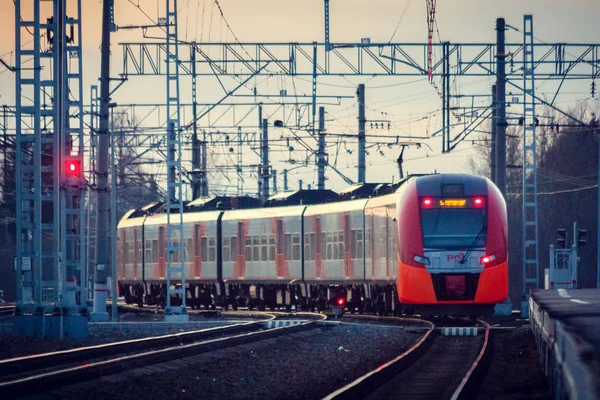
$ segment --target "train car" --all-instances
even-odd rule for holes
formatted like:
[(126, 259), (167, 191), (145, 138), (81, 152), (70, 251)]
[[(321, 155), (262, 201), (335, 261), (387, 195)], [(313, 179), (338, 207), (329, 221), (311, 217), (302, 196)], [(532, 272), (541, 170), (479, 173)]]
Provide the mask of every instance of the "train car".
[(315, 300), (317, 308), (325, 308), (328, 302), (338, 299), (349, 307), (358, 307), (368, 290), (365, 290), (364, 261), (364, 242), (362, 238), (364, 230), (364, 209), (368, 200), (364, 199), (308, 206), (303, 217), (304, 278), (310, 298)]
[(496, 303), (504, 302), (508, 295), (508, 248), (506, 204), (500, 192), (492, 182), (484, 178), (467, 175), (451, 174), (440, 174), (413, 178), (401, 187), (398, 193), (398, 267), (397, 288), (398, 298), (404, 306), (421, 313), (468, 314), (488, 314)]
[[(307, 205), (287, 205), (249, 209), (219, 210), (215, 200), (215, 210), (184, 212), (184, 238), (174, 238), (175, 242), (184, 241), (187, 304), (193, 307), (240, 306), (262, 309), (283, 306), (289, 309), (322, 309), (335, 304), (346, 306), (349, 310), (395, 312), (404, 311), (434, 314), (486, 314), (498, 303), (506, 300), (508, 289), (508, 266), (506, 205), (497, 188), (487, 179), (469, 175), (438, 174), (409, 178), (395, 185), (375, 190), (372, 197), (353, 199), (371, 193), (368, 187), (353, 191), (349, 200)], [(164, 304), (166, 289), (166, 215), (160, 207), (129, 212), (121, 221), (118, 228), (118, 266), (119, 291), (128, 302)], [(180, 284), (176, 276), (171, 285)]]
[[(377, 310), (396, 311), (397, 301), (394, 288), (397, 275), (397, 213), (396, 209), (397, 203), (397, 193), (374, 197), (368, 200), (365, 209), (365, 228), (364, 232), (365, 252), (365, 280), (369, 282), (370, 300), (372, 304), (368, 308)], [(362, 232), (358, 232), (360, 240), (363, 240)]]
[(223, 305), (226, 309), (230, 303), (234, 307), (242, 305), (260, 309), (271, 308), (282, 305), (288, 308), (297, 304), (298, 294), (301, 290), (302, 274), (302, 215), (307, 207), (303, 206), (290, 206), (244, 210), (225, 211), (221, 221), (221, 246), (222, 280), (225, 292)]
[[(133, 216), (131, 211), (123, 217), (118, 226), (117, 245), (117, 270), (119, 294), (125, 297), (127, 303), (163, 304), (165, 299), (166, 277), (166, 253), (167, 215), (162, 213)], [(195, 307), (202, 305), (208, 306), (214, 304), (213, 298), (217, 285), (217, 225), (223, 211), (183, 213), (183, 238), (174, 237), (173, 241), (174, 247), (183, 239), (184, 250), (184, 265), (190, 306)], [(174, 252), (172, 262), (180, 263), (179, 254)]]

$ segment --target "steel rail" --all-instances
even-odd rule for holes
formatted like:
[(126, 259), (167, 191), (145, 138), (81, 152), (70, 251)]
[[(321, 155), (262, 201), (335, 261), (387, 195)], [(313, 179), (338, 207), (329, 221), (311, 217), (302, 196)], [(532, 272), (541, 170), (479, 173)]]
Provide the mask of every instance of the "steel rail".
[[(326, 396), (323, 400), (355, 399), (363, 397), (371, 391), (380, 383), (385, 381), (388, 377), (401, 371), (408, 367), (428, 349), (435, 329), (435, 324), (429, 321), (403, 318), (405, 320), (416, 321), (430, 325), (427, 330), (417, 343), (397, 357), (371, 371), (345, 386)], [(391, 317), (387, 317), (397, 320), (399, 318)]]
[[(402, 354), (389, 362), (380, 366), (345, 386), (326, 396), (323, 400), (355, 399), (369, 396), (374, 389), (386, 383), (390, 377), (394, 376), (408, 368), (422, 355), (427, 351), (433, 341), (434, 333), (437, 329), (432, 322), (428, 321), (431, 325), (424, 336), (413, 346)], [(486, 321), (478, 320), (485, 328), (483, 344), (476, 358), (453, 393), (451, 399), (456, 400), (474, 398), (477, 393), (478, 385), (488, 365), (490, 358), (492, 343), (490, 336), (491, 327)], [(399, 320), (394, 317), (380, 317), (360, 316), (361, 319), (387, 320)], [(426, 322), (421, 319), (414, 321)]]
[(136, 339), (65, 350), (0, 360), (0, 377), (34, 370), (43, 368), (54, 367), (68, 363), (86, 361), (95, 358), (143, 350), (150, 348), (157, 348), (188, 343), (218, 334), (231, 334), (259, 328), (267, 321), (276, 319), (275, 314), (261, 321), (247, 322), (225, 326), (158, 336), (146, 338)]
[(486, 321), (478, 320), (485, 328), (484, 342), (478, 356), (469, 369), (452, 395), (451, 400), (455, 400), (475, 398), (476, 396), (476, 391), (477, 387), (476, 382), (481, 382), (481, 378), (487, 368), (491, 352), (491, 341), (490, 337), (491, 327)]
[(277, 337), (310, 329), (317, 327), (317, 321), (309, 321), (301, 324), (247, 333), (183, 345), (178, 345), (167, 348), (111, 358), (107, 360), (92, 362), (60, 370), (52, 371), (0, 383), (0, 393), (4, 393), (9, 396), (25, 396), (41, 392), (46, 392), (55, 388), (97, 378), (101, 376), (114, 374), (136, 368), (187, 357), (234, 346)]

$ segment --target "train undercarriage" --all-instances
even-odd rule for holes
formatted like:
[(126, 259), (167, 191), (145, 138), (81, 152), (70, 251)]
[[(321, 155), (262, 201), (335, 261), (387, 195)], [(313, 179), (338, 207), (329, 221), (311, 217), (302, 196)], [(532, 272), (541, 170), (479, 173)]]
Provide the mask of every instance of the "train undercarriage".
[[(263, 284), (229, 283), (186, 283), (186, 306), (193, 309), (214, 309), (218, 307), (236, 310), (240, 307), (260, 311), (281, 309), (303, 311), (323, 311), (331, 308), (339, 299), (343, 299), (344, 308), (349, 312), (365, 313), (398, 314), (401, 308), (397, 298), (395, 284), (339, 284), (305, 283), (283, 284), (279, 283)], [(144, 305), (154, 305), (164, 308), (166, 303), (166, 284), (158, 282), (145, 282), (125, 283), (119, 282), (119, 294), (124, 297), (127, 304), (137, 304), (140, 308)], [(176, 306), (183, 302), (178, 294), (171, 297), (171, 304)]]

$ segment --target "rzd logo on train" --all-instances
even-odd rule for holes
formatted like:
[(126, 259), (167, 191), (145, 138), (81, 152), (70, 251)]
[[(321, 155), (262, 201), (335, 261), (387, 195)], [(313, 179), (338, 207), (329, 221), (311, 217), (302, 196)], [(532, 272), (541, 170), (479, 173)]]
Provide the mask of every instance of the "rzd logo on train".
[(464, 253), (460, 253), (456, 254), (451, 254), (447, 255), (447, 261), (458, 260), (462, 260), (464, 257)]

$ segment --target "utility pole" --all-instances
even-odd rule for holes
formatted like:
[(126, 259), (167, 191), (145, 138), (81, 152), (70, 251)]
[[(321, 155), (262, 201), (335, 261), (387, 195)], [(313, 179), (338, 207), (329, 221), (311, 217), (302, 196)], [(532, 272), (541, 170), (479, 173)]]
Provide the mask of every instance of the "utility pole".
[(365, 112), (365, 88), (364, 84), (359, 84), (357, 93), (358, 97), (358, 157), (358, 182), (364, 183), (366, 179), (365, 162), (366, 151), (365, 146), (365, 127), (366, 123)]
[(269, 162), (268, 139), (268, 119), (263, 119), (262, 124), (261, 156), (262, 162), (262, 169), (261, 173), (262, 185), (262, 202), (265, 203), (269, 198)]
[[(194, 131), (192, 134), (192, 198), (195, 199), (201, 197), (201, 191), (202, 181), (200, 177), (201, 163), (201, 146), (196, 130), (196, 123), (194, 120)], [(196, 108), (194, 103), (193, 110), (197, 109)]]
[(325, 167), (326, 163), (325, 158), (326, 157), (325, 150), (325, 111), (324, 107), (319, 107), (319, 126), (318, 149), (317, 155), (318, 173), (318, 190), (325, 190)]
[(491, 152), (490, 156), (491, 178), (492, 182), (497, 183), (496, 159), (497, 155), (497, 129), (496, 124), (497, 112), (496, 108), (497, 104), (496, 99), (496, 85), (492, 85), (492, 112), (491, 135)]
[(496, 131), (497, 138), (496, 145), (496, 173), (497, 179), (496, 183), (503, 196), (506, 198), (506, 71), (505, 69), (506, 65), (505, 60), (506, 56), (505, 51), (505, 22), (504, 18), (498, 18), (496, 23), (497, 37), (496, 72), (497, 76), (496, 87)]
[(190, 48), (191, 73), (192, 79), (192, 105), (193, 121), (192, 125), (193, 129), (192, 136), (192, 198), (196, 199), (203, 195), (202, 191), (204, 180), (202, 179), (201, 158), (201, 149), (197, 131), (197, 121), (198, 117), (197, 112), (197, 96), (196, 92), (197, 86), (196, 63), (196, 47), (195, 43)]
[(200, 143), (201, 153), (201, 170), (200, 174), (201, 178), (201, 197), (208, 197), (208, 191), (207, 168), (207, 143), (206, 130), (203, 130), (203, 139)]
[[(91, 319), (96, 322), (109, 320), (109, 316), (106, 310), (107, 286), (106, 269), (109, 264), (108, 255), (108, 219), (109, 213), (108, 180), (109, 127), (110, 75), (110, 0), (103, 0), (102, 25), (100, 94), (100, 117), (98, 137), (97, 172), (97, 207), (98, 211), (97, 222), (97, 242), (94, 293), (94, 304)], [(114, 303), (116, 300), (116, 293), (112, 293)], [(115, 252), (116, 248), (111, 250)]]
[(597, 288), (600, 289), (600, 129), (597, 122), (595, 122), (595, 127), (596, 135), (598, 138), (598, 174), (599, 172), (598, 179), (598, 199), (597, 220), (597, 279)]
[(278, 191), (277, 186), (277, 171), (273, 169), (271, 174), (272, 176), (272, 184), (273, 194), (277, 194)]
[(288, 191), (288, 171), (289, 170), (285, 169), (283, 171), (283, 189), (284, 191)]

